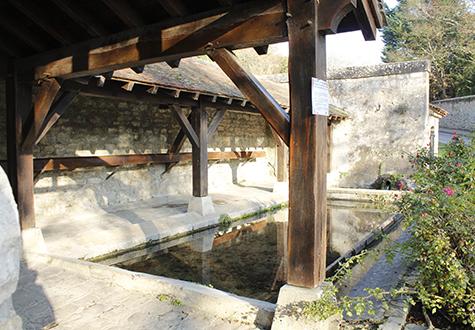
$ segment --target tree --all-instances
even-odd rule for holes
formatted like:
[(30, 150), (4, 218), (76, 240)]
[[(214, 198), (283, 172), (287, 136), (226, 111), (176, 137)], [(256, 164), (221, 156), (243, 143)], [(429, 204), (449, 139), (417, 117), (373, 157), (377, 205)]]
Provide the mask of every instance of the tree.
[(385, 44), (383, 52), (383, 61), (390, 62), (426, 59), (431, 61), (431, 99), (441, 99), (475, 94), (475, 0), (399, 0), (399, 4), (392, 10), (386, 8), (388, 24), (383, 30), (383, 37)]

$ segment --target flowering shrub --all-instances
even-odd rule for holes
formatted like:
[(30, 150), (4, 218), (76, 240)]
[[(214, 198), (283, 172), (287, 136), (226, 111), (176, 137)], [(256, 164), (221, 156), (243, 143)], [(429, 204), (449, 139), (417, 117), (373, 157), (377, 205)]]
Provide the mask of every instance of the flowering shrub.
[(456, 324), (464, 324), (475, 328), (475, 137), (468, 145), (455, 135), (452, 140), (446, 147), (444, 154), (438, 157), (431, 156), (428, 150), (421, 150), (410, 159), (414, 169), (412, 179), (416, 183), (413, 193), (405, 194), (396, 202), (396, 206), (405, 219), (405, 226), (412, 234), (410, 239), (402, 245), (402, 249), (415, 263), (420, 276), (415, 288), (419, 299), (427, 310), (433, 313), (439, 311)]

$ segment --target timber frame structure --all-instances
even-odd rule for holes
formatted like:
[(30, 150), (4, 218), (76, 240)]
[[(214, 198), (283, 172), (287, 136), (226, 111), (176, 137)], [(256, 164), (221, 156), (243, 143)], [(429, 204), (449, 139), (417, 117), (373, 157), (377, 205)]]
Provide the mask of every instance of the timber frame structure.
[[(131, 2), (120, 0), (77, 1), (71, 0), (47, 0), (41, 2), (30, 0), (0, 0), (0, 78), (6, 79), (8, 172), (18, 206), (22, 228), (35, 227), (33, 150), (35, 146), (59, 118), (76, 94), (95, 92), (115, 70), (130, 68), (141, 73), (144, 65), (165, 61), (171, 66), (178, 66), (182, 58), (205, 54), (216, 62), (250, 102), (248, 106), (258, 110), (290, 150), (289, 191), (288, 284), (306, 287), (316, 287), (324, 280), (326, 255), (326, 211), (327, 117), (312, 115), (311, 77), (326, 80), (325, 34), (361, 30), (367, 40), (375, 39), (377, 29), (384, 25), (385, 19), (381, 0), (139, 0)], [(127, 91), (128, 97), (153, 100), (171, 105), (182, 130), (169, 153), (174, 156), (187, 137), (192, 144), (193, 192), (194, 196), (207, 196), (207, 138), (218, 127), (215, 121), (208, 127), (206, 107), (219, 108), (213, 99), (198, 95), (190, 100), (163, 94), (156, 90), (113, 82), (102, 87), (103, 96), (120, 98)], [(268, 45), (289, 40), (290, 113), (286, 112), (254, 76), (241, 67), (232, 49), (254, 47), (259, 54), (265, 53)], [(193, 107), (188, 118), (182, 110), (182, 106)], [(218, 109), (216, 122), (223, 114)]]

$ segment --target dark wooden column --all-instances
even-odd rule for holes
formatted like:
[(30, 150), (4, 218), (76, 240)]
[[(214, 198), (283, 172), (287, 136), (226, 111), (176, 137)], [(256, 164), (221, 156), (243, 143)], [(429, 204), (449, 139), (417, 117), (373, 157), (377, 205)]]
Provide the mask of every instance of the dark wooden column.
[(292, 285), (311, 288), (315, 287), (322, 283), (325, 277), (326, 251), (326, 191), (327, 141), (327, 117), (312, 115), (312, 102), (311, 77), (326, 79), (326, 54), (325, 37), (319, 34), (317, 18), (318, 10), (318, 0), (287, 0), (288, 9), (289, 61), (289, 75), (291, 112), (289, 195), (289, 219), (288, 260), (289, 264), (288, 283)]
[(22, 146), (23, 140), (23, 127), (32, 108), (32, 87), (31, 82), (27, 79), (21, 79), (12, 68), (6, 81), (7, 122), (7, 148), (8, 174), (13, 191), (18, 206), (21, 229), (25, 229), (30, 228), (35, 226), (34, 202), (33, 187), (33, 163), (32, 146)]
[(192, 161), (193, 183), (193, 196), (198, 197), (204, 197), (208, 196), (208, 153), (207, 149), (208, 145), (208, 115), (204, 106), (200, 106), (192, 109), (192, 125), (195, 132), (198, 137), (198, 146), (192, 145)]

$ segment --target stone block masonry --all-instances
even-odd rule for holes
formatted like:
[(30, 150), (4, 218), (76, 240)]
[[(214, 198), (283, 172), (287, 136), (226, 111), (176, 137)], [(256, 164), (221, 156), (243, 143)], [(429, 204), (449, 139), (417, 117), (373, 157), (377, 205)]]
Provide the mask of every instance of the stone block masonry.
[[(166, 153), (179, 130), (179, 126), (169, 109), (138, 102), (134, 103), (82, 96), (78, 96), (67, 111), (34, 150), (34, 157), (63, 157), (158, 153)], [(191, 163), (183, 163), (173, 168), (169, 173), (165, 173), (165, 165), (135, 166), (126, 166), (118, 168), (99, 168), (78, 170), (67, 172), (48, 172), (41, 175), (35, 185), (35, 199), (37, 218), (60, 216), (68, 212), (83, 212), (88, 209), (110, 209), (125, 203), (174, 194), (191, 194)], [(265, 150), (268, 157), (251, 161), (209, 161), (209, 182), (210, 190), (217, 186), (258, 179), (271, 180), (274, 175), (274, 150), (275, 142), (269, 127), (260, 115), (234, 112), (228, 111), (214, 136), (209, 142), (209, 151), (232, 151)], [(0, 159), (6, 159), (6, 136), (5, 122), (6, 112), (4, 84), (0, 84)], [(191, 152), (191, 145), (187, 140), (181, 152)], [(210, 121), (214, 115), (214, 110), (209, 109)]]

